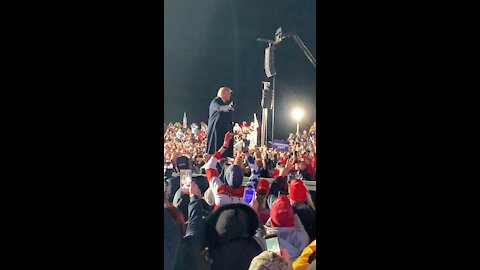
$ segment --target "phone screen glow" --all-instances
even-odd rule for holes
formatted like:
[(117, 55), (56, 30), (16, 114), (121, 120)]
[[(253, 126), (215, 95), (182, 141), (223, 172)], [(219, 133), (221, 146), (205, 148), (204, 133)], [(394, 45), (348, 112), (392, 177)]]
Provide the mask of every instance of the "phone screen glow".
[(255, 191), (253, 188), (245, 188), (244, 197), (244, 201), (246, 204), (250, 204), (253, 200)]

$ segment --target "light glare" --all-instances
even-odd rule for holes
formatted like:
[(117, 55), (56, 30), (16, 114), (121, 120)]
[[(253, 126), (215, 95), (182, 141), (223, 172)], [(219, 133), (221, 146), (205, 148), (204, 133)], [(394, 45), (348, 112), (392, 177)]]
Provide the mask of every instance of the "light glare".
[(292, 110), (292, 116), (297, 122), (304, 116), (304, 112), (300, 109), (298, 108), (294, 108), (296, 109)]

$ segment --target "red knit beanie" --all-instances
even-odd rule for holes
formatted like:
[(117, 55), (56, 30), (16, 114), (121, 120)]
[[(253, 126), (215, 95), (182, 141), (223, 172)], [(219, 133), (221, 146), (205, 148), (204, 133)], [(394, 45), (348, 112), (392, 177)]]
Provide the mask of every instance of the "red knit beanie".
[(269, 191), (270, 185), (270, 184), (266, 179), (262, 178), (260, 178), (256, 191), (259, 195), (267, 195)]
[(296, 201), (305, 202), (305, 201), (307, 197), (307, 193), (308, 191), (305, 185), (302, 180), (296, 179), (290, 183), (290, 186), (289, 197), (292, 201)]
[(292, 207), (287, 197), (281, 196), (276, 199), (273, 204), (272, 208), (270, 212), (270, 220), (272, 227), (294, 227), (295, 223), (294, 212)]

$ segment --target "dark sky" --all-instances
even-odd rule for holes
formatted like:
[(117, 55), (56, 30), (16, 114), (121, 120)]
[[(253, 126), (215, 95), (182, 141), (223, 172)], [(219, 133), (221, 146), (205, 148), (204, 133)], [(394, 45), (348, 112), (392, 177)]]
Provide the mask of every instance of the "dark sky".
[[(268, 44), (256, 41), (258, 37), (273, 39), (277, 28), (282, 27), (285, 32), (292, 30), (297, 33), (314, 56), (319, 61), (316, 52), (316, 31), (315, 0), (278, 0), (272, 1), (250, 0), (165, 0), (164, 33), (164, 98), (165, 122), (182, 121), (183, 111), (187, 113), (189, 122), (208, 121), (208, 107), (220, 86), (228, 86), (234, 90), (233, 97), (235, 104), (234, 121), (240, 122), (244, 120), (253, 121), (253, 112), (261, 121), (261, 94), (262, 82), (267, 80), (264, 71), (264, 49)], [(275, 65), (277, 72), (275, 109), (275, 139), (285, 137), (297, 127), (290, 115), (291, 108), (297, 105), (303, 108), (307, 113), (300, 127), (306, 130), (315, 119), (316, 105), (316, 71), (293, 39), (285, 39), (275, 50)]]

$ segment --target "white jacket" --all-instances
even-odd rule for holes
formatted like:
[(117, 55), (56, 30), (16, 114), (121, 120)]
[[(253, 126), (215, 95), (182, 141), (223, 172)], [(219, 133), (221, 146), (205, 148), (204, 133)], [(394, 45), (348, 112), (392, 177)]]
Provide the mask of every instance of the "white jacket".
[(270, 218), (264, 226), (267, 235), (276, 234), (279, 240), (280, 247), (288, 249), (291, 259), (292, 263), (300, 256), (303, 250), (307, 247), (310, 242), (309, 237), (299, 217), (295, 214), (295, 227), (271, 227)]

